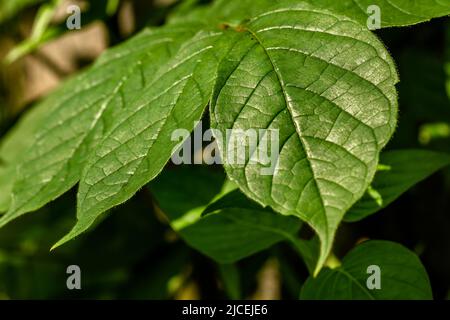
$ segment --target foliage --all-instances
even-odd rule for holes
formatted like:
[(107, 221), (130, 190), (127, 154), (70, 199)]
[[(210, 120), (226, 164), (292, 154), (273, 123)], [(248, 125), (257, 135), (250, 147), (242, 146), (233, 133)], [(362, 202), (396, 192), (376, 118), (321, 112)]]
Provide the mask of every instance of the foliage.
[[(303, 286), (300, 297), (307, 299), (430, 299), (432, 295), (427, 273), (416, 255), (397, 244), (384, 241), (366, 241), (348, 253), (338, 268), (328, 269), (341, 221), (359, 221), (387, 207), (417, 183), (450, 164), (449, 150), (400, 149), (384, 151), (402, 118), (398, 105), (397, 84), (401, 78), (393, 58), (383, 43), (367, 26), (367, 7), (375, 3), (382, 11), (381, 28), (411, 25), (450, 14), (450, 3), (443, 1), (370, 0), (330, 1), (261, 0), (257, 6), (250, 0), (217, 0), (207, 6), (188, 1), (175, 8), (163, 26), (145, 28), (136, 35), (105, 52), (92, 66), (67, 80), (56, 90), (26, 113), (2, 140), (0, 147), (0, 210), (5, 212), (0, 221), (0, 228), (25, 214), (42, 209), (77, 186), (76, 225), (51, 248), (60, 247), (99, 223), (116, 207), (146, 191), (153, 195), (157, 213), (166, 217), (171, 227), (188, 245), (222, 265), (222, 270), (234, 270), (230, 265), (256, 254), (278, 247), (283, 240), (301, 257), (311, 275)], [(231, 129), (275, 129), (279, 131), (280, 151), (273, 175), (261, 175), (264, 164), (251, 162), (254, 152), (245, 155), (245, 166), (224, 161), (224, 169), (201, 166), (172, 168), (168, 163), (180, 141), (172, 140), (172, 132), (180, 128), (193, 132), (196, 122), (207, 120), (217, 139)], [(365, 290), (366, 264), (378, 264), (386, 277), (382, 291), (372, 293)], [(315, 232), (314, 239), (299, 238), (299, 231), (308, 226)], [(218, 143), (218, 150), (223, 159), (236, 150)], [(241, 146), (251, 148), (250, 141), (241, 141)], [(263, 145), (265, 138), (259, 136), (257, 145)], [(232, 296), (240, 296), (235, 287)]]

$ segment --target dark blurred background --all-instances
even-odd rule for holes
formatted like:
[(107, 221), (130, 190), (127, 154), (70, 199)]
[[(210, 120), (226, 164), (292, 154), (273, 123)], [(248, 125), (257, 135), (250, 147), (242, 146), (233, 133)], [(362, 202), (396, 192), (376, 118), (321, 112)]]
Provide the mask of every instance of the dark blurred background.
[[(219, 265), (187, 246), (154, 209), (151, 195), (144, 189), (129, 202), (115, 209), (93, 230), (50, 254), (49, 248), (70, 229), (75, 219), (75, 191), (73, 190), (36, 213), (25, 216), (0, 230), (0, 299), (93, 298), (159, 299), (242, 298), (271, 299), (296, 299), (307, 274), (306, 268), (292, 249), (284, 243), (232, 265)], [(22, 5), (15, 7), (15, 1), (0, 0), (0, 60), (9, 59), (14, 61), (0, 66), (0, 135), (4, 135), (23, 113), (69, 76), (89, 65), (107, 48), (125, 40), (144, 27), (163, 24), (167, 15), (180, 2), (173, 0), (144, 1), (121, 0), (63, 1), (56, 11), (51, 25), (52, 31), (47, 39), (27, 45), (38, 10), (45, 1), (39, 0), (22, 1)], [(436, 19), (431, 22), (411, 27), (387, 29), (377, 33), (392, 54), (397, 64), (401, 80), (399, 85), (400, 117), (397, 132), (387, 148), (421, 148), (450, 152), (450, 41), (450, 27), (447, 19)], [(342, 256), (362, 239), (383, 239), (399, 242), (417, 253), (428, 271), (435, 299), (450, 299), (450, 169), (437, 173), (414, 187), (387, 208), (361, 222), (343, 224), (337, 236), (336, 255)], [(66, 8), (71, 2), (83, 8), (81, 31), (69, 31), (65, 28)], [(66, 266), (77, 263), (82, 269), (83, 291), (69, 291), (66, 287)], [(11, 59), (11, 50), (21, 53), (17, 48), (25, 48), (24, 52)]]

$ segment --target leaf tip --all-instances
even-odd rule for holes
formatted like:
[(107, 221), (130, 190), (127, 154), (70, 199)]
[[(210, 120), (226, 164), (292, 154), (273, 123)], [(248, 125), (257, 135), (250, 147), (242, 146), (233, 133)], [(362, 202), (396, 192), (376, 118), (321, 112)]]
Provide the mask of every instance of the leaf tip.
[(54, 244), (50, 249), (49, 251), (51, 252), (53, 251), (64, 244), (70, 240), (68, 236), (71, 234), (69, 232), (69, 234), (65, 236)]
[(312, 273), (313, 278), (316, 278), (319, 274), (323, 267), (324, 263), (324, 261), (322, 261), (319, 257), (319, 260), (316, 265), (314, 269), (313, 274)]

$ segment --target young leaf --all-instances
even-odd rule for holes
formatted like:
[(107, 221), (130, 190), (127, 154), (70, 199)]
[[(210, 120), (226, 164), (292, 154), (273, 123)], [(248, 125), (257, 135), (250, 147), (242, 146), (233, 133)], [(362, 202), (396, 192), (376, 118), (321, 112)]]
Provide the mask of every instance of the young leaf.
[[(71, 80), (47, 100), (43, 102), (44, 106), (39, 105), (36, 117), (40, 125), (37, 132), (32, 131), (33, 141), (32, 145), (21, 159), (13, 191), (11, 208), (0, 220), (0, 227), (23, 214), (35, 210), (64, 193), (76, 184), (79, 179), (86, 157), (104, 133), (108, 132), (113, 124), (118, 113), (128, 106), (138, 93), (153, 77), (159, 65), (167, 61), (184, 40), (192, 36), (198, 28), (198, 24), (188, 24), (159, 29), (156, 31), (146, 30), (136, 37), (120, 46), (109, 51), (97, 61), (94, 67)], [(30, 133), (25, 126), (14, 135), (30, 137)], [(42, 117), (45, 111), (46, 116)]]
[(328, 300), (373, 300), (414, 299), (425, 300), (432, 299), (432, 293), (427, 273), (417, 256), (409, 250), (398, 244), (387, 241), (367, 241), (358, 246), (347, 254), (343, 260), (342, 265), (334, 269), (324, 269), (317, 278), (309, 277), (301, 291), (300, 299), (309, 300), (323, 299)]
[[(225, 136), (228, 129), (268, 129), (279, 130), (280, 150), (273, 176), (261, 174), (262, 164), (249, 161), (255, 153), (245, 155), (245, 165), (224, 162), (227, 173), (249, 197), (286, 215), (294, 215), (309, 223), (321, 239), (321, 252), (315, 273), (320, 270), (330, 250), (336, 229), (344, 214), (364, 193), (375, 173), (379, 151), (387, 142), (395, 129), (397, 106), (395, 84), (398, 80), (394, 64), (382, 44), (364, 27), (344, 17), (318, 10), (306, 5), (300, 5), (293, 7), (281, 8), (264, 13), (239, 28), (236, 37), (240, 40), (228, 54), (219, 67), (219, 76), (211, 105), (211, 124)], [(228, 159), (235, 155), (243, 145), (250, 151), (249, 141), (240, 141), (240, 145), (229, 151), (219, 143), (222, 159)]]
[(378, 203), (371, 195), (367, 193), (345, 214), (345, 221), (351, 222), (360, 220), (384, 208), (397, 199), (402, 194), (417, 183), (446, 166), (450, 165), (450, 155), (446, 154), (423, 150), (396, 150), (382, 153), (380, 160), (383, 165), (386, 169), (381, 170), (376, 173), (375, 178), (371, 185), (372, 189), (376, 190), (381, 196), (382, 203)]
[(220, 263), (232, 263), (265, 249), (282, 240), (290, 241), (301, 226), (301, 221), (292, 217), (285, 217), (264, 209), (249, 200), (237, 190), (230, 192), (223, 175), (203, 168), (194, 168), (182, 167), (174, 170), (166, 170), (156, 179), (150, 183), (150, 188), (163, 212), (167, 215), (172, 226), (189, 245)]
[(186, 129), (190, 132), (201, 117), (209, 101), (215, 77), (216, 66), (221, 52), (226, 52), (227, 42), (219, 31), (203, 31), (184, 44), (177, 54), (155, 74), (154, 80), (147, 85), (139, 99), (115, 117), (113, 129), (109, 131), (91, 155), (81, 179), (78, 195), (77, 225), (56, 246), (60, 245), (85, 231), (101, 213), (129, 199), (140, 188), (159, 174), (170, 158), (179, 141), (173, 141), (171, 136), (174, 130)]

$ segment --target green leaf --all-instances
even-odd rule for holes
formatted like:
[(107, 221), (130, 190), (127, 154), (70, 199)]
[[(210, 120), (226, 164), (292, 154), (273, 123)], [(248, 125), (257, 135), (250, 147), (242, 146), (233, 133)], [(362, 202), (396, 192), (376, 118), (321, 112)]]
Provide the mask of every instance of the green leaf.
[[(32, 145), (35, 140), (35, 134), (43, 124), (44, 118), (53, 112), (53, 110), (56, 106), (55, 99), (57, 95), (57, 91), (48, 96), (45, 102), (39, 104), (28, 111), (21, 117), (19, 121), (2, 139), (0, 145), (0, 163), (8, 165), (15, 165), (23, 157), (26, 150)], [(73, 82), (70, 81), (66, 82), (66, 86), (70, 86)]]
[(97, 149), (91, 154), (80, 182), (78, 197), (77, 223), (70, 233), (59, 242), (56, 247), (85, 231), (101, 213), (131, 198), (140, 188), (159, 174), (172, 155), (173, 150), (180, 143), (171, 139), (172, 131), (183, 129), (192, 131), (195, 123), (200, 120), (210, 98), (215, 76), (214, 71), (218, 62), (218, 56), (229, 45), (227, 41), (221, 41), (223, 33), (214, 31), (203, 31), (184, 44), (178, 53), (156, 73), (154, 80), (145, 86), (144, 93), (132, 104), (115, 117), (113, 128), (104, 137)]
[(359, 22), (366, 26), (368, 18), (373, 12), (368, 10), (369, 7), (375, 5), (380, 8), (381, 27), (405, 26), (427, 21), (433, 18), (450, 15), (450, 2), (447, 0), (342, 0), (338, 1), (332, 0), (308, 0), (306, 1), (325, 9), (345, 15)]
[[(428, 21), (433, 18), (441, 17), (450, 15), (450, 2), (446, 0), (337, 0), (302, 0), (318, 8), (339, 14), (344, 15), (358, 22), (362, 25), (367, 27), (368, 18), (372, 16), (373, 11), (368, 8), (375, 5), (380, 9), (380, 28), (399, 26), (406, 26)], [(213, 8), (213, 12), (220, 18), (230, 20), (244, 20), (244, 19), (268, 10), (276, 4), (279, 5), (291, 6), (301, 2), (297, 0), (259, 0), (256, 7), (253, 0), (218, 0)]]
[[(18, 163), (20, 163), (25, 154), (25, 152), (33, 143), (35, 139), (35, 135), (47, 115), (52, 112), (52, 108), (57, 104), (52, 103), (52, 99), (53, 93), (44, 102), (33, 108), (22, 116), (16, 125), (3, 139), (0, 144), (0, 174), (1, 178), (0, 193), (0, 212), (6, 212), (9, 208), (11, 200), (12, 189), (16, 176), (16, 168)], [(66, 83), (70, 85), (70, 80)]]
[[(212, 126), (220, 131), (225, 138), (227, 129), (262, 129), (279, 130), (279, 140), (280, 150), (273, 176), (261, 174), (262, 164), (249, 160), (251, 155), (245, 154), (245, 165), (224, 162), (228, 175), (250, 198), (283, 214), (296, 216), (307, 222), (319, 235), (321, 242), (321, 252), (315, 273), (320, 270), (331, 248), (335, 232), (346, 211), (363, 195), (375, 173), (379, 151), (387, 142), (395, 129), (397, 108), (395, 84), (398, 80), (394, 64), (382, 44), (364, 27), (344, 17), (318, 10), (306, 5), (299, 5), (294, 7), (275, 9), (252, 19), (249, 23), (238, 28), (238, 44), (232, 48), (219, 67), (219, 76), (211, 105)], [(222, 159), (229, 159), (228, 148), (219, 143)], [(243, 145), (250, 151), (249, 141), (240, 141), (239, 148)], [(259, 137), (258, 144), (267, 136)]]
[(157, 203), (160, 208), (168, 218), (172, 227), (176, 231), (181, 230), (197, 221), (208, 206), (210, 204), (236, 188), (226, 180), (226, 176), (222, 171), (210, 170), (202, 166), (181, 166), (179, 167), (164, 170), (155, 180), (149, 183), (149, 188), (154, 196)]
[(161, 209), (167, 216), (174, 230), (192, 247), (220, 263), (232, 263), (265, 249), (282, 240), (292, 241), (301, 225), (300, 221), (292, 217), (284, 217), (269, 210), (264, 209), (249, 200), (237, 190), (229, 192), (230, 188), (224, 181), (223, 175), (200, 168), (181, 167), (173, 170), (166, 170), (158, 178), (151, 182), (150, 187)]
[(219, 264), (219, 270), (225, 291), (226, 291), (229, 298), (233, 300), (238, 300), (242, 299), (242, 295), (241, 282), (240, 275), (238, 266), (235, 264)]
[[(0, 220), (0, 227), (23, 214), (37, 209), (64, 193), (77, 183), (87, 156), (103, 135), (111, 129), (118, 114), (123, 111), (153, 77), (160, 65), (167, 61), (185, 39), (189, 39), (200, 26), (195, 24), (173, 26), (152, 31), (147, 29), (138, 36), (103, 55), (92, 68), (71, 80), (37, 108), (36, 116), (30, 116), (31, 120), (36, 117), (39, 123), (43, 123), (35, 133), (32, 129), (33, 143), (22, 157), (13, 189), (12, 204), (10, 210)], [(22, 125), (15, 134), (16, 137), (23, 136), (30, 137), (30, 132)]]
[[(411, 251), (396, 243), (385, 241), (367, 241), (358, 246), (347, 254), (343, 260), (342, 265), (334, 269), (325, 269), (315, 278), (309, 277), (301, 291), (300, 298), (306, 300), (314, 300), (318, 299), (333, 300), (371, 300), (416, 299), (425, 300), (432, 299), (432, 293), (429, 280), (425, 269), (416, 255)], [(369, 290), (367, 283), (372, 284), (371, 276), (377, 276), (373, 271), (367, 270), (371, 266), (378, 266), (380, 273), (380, 289), (373, 288)]]
[(210, 10), (210, 16), (214, 19), (227, 23), (231, 23), (233, 22), (237, 24), (242, 23), (243, 21), (260, 14), (268, 10), (273, 7), (279, 6), (281, 3), (285, 3), (288, 5), (294, 5), (298, 3), (298, 1), (290, 0), (289, 1), (283, 0), (258, 0), (258, 5), (254, 5), (254, 1), (250, 0), (235, 1), (223, 0), (216, 0), (213, 4)]
[(230, 263), (241, 259), (255, 253), (263, 250), (283, 240), (292, 241), (299, 229), (301, 224), (300, 221), (292, 217), (284, 217), (268, 210), (264, 210), (258, 206), (247, 204), (248, 200), (237, 190), (228, 195), (231, 199), (226, 199), (226, 201), (235, 202), (234, 206), (225, 206), (220, 209), (215, 203), (215, 210), (202, 218), (194, 225), (183, 230), (182, 233), (189, 244), (219, 262), (224, 263)]
[(446, 154), (423, 150), (396, 150), (382, 153), (380, 160), (383, 165), (384, 169), (377, 172), (371, 186), (381, 197), (381, 204), (377, 200), (367, 192), (345, 215), (345, 221), (358, 221), (384, 208), (394, 201), (401, 195), (417, 183), (450, 164), (450, 155)]
[(9, 207), (11, 199), (10, 194), (11, 196), (12, 183), (9, 182), (12, 181), (14, 177), (14, 168), (12, 167), (8, 167), (0, 166), (0, 213), (3, 212), (7, 211)]

